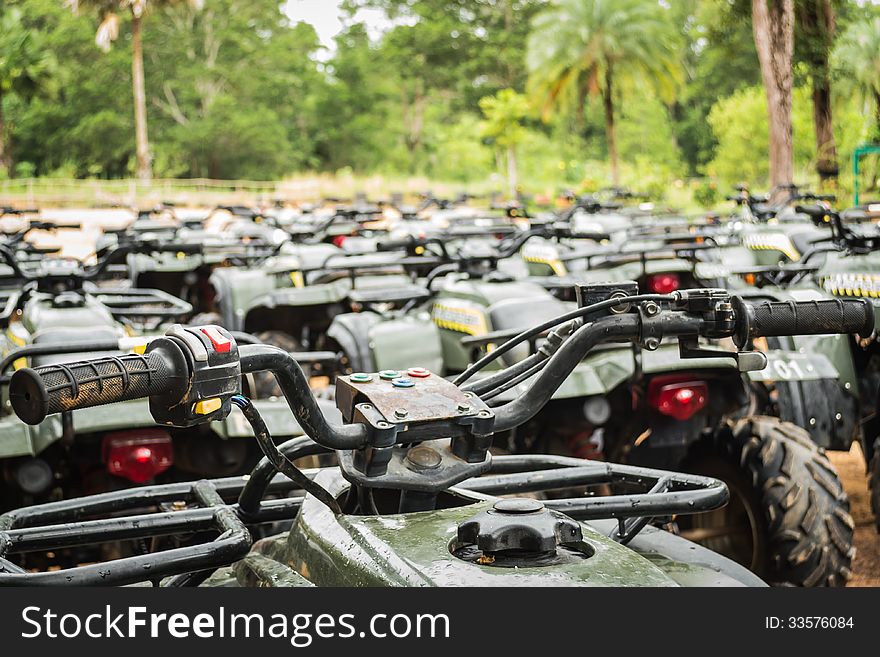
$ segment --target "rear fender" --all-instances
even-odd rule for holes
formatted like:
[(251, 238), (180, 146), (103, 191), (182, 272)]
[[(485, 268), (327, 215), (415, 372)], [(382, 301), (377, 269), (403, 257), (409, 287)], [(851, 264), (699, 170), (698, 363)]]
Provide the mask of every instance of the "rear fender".
[(335, 316), (327, 331), (327, 336), (336, 342), (349, 359), (350, 365), (354, 371), (371, 372), (376, 371), (375, 361), (370, 344), (370, 334), (373, 327), (382, 322), (381, 316), (372, 312), (364, 312), (360, 313), (345, 313)]

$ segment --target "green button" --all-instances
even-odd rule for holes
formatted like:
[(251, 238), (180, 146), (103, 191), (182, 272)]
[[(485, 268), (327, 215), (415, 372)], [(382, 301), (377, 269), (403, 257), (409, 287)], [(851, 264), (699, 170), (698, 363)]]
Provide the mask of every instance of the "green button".
[(364, 383), (372, 381), (372, 375), (368, 373), (354, 373), (350, 375), (350, 381), (358, 383)]
[(396, 370), (384, 370), (379, 372), (379, 376), (384, 380), (392, 380), (401, 376), (400, 372)]

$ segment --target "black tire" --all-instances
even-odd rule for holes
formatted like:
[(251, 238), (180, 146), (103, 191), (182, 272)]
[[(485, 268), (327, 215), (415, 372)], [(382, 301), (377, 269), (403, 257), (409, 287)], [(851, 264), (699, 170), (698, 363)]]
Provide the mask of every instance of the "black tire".
[[(757, 416), (738, 420), (720, 430), (711, 440), (699, 443), (689, 459), (686, 470), (720, 478), (726, 482), (731, 492), (731, 503), (722, 510), (682, 519), (683, 534), (699, 539), (701, 532), (710, 538), (698, 541), (750, 568), (770, 584), (786, 586), (843, 586), (851, 575), (850, 566), (856, 550), (853, 546), (854, 523), (849, 511), (849, 502), (835, 469), (804, 429), (774, 417)], [(740, 531), (713, 537), (710, 530), (738, 518)]]
[(874, 441), (872, 457), (869, 466), (869, 485), (871, 497), (871, 507), (875, 517), (875, 523), (878, 533), (880, 533), (880, 437)]
[[(303, 351), (299, 341), (285, 332), (277, 330), (267, 330), (253, 335), (263, 343), (275, 346), (289, 352)], [(283, 394), (273, 375), (269, 372), (258, 372), (253, 375), (254, 387), (253, 396), (257, 398), (281, 397)], [(311, 373), (304, 367), (306, 377)]]

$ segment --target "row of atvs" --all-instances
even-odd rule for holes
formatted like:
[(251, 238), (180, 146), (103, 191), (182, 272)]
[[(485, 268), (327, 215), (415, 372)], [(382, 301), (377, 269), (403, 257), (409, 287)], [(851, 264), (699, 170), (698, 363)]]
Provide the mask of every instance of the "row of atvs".
[(880, 205), (835, 212), (828, 199), (792, 188), (777, 191), (774, 203), (738, 189), (733, 215), (689, 218), (658, 210), (617, 189), (612, 198), (574, 197), (566, 207), (531, 217), (522, 203), (477, 205), (425, 196), (418, 205), (326, 202), (310, 207), (224, 207), (198, 212), (165, 205), (139, 213), (124, 227), (103, 232), (87, 262), (65, 258), (33, 234), (68, 230), (29, 211), (1, 209), (0, 288), (2, 406), (0, 421), (0, 584), (159, 584), (169, 586), (571, 585), (612, 586), (844, 585), (851, 573), (854, 526), (846, 494), (824, 450), (847, 450), (858, 440), (868, 463), (875, 512), (880, 511), (880, 357), (874, 327), (880, 287)]

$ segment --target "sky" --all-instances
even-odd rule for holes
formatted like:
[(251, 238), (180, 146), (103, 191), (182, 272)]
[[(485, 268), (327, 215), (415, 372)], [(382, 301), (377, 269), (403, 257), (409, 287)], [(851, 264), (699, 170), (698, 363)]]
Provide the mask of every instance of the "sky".
[[(284, 10), (288, 17), (295, 21), (302, 21), (312, 24), (315, 28), (322, 44), (330, 50), (334, 47), (334, 38), (342, 29), (341, 17), (342, 13), (340, 8), (341, 0), (287, 0)], [(356, 18), (366, 24), (370, 30), (371, 34), (378, 35), (390, 25), (389, 21), (380, 10), (360, 10)]]

